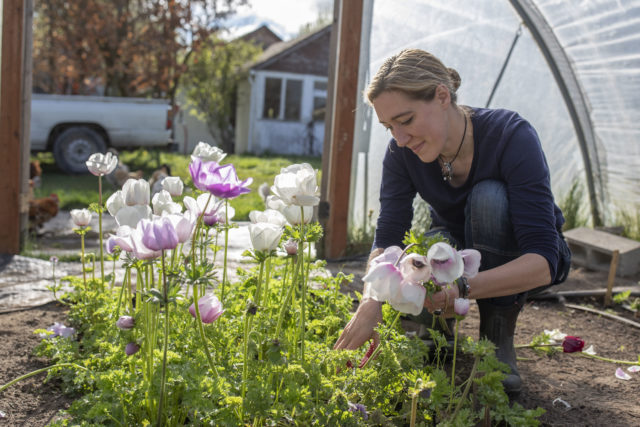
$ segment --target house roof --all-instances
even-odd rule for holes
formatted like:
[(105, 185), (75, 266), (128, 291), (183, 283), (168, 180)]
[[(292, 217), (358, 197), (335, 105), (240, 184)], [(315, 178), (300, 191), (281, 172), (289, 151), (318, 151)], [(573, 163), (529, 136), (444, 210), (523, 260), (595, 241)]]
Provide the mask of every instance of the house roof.
[(284, 42), (276, 43), (267, 48), (256, 60), (256, 61), (248, 65), (248, 69), (260, 69), (265, 68), (277, 61), (283, 57), (291, 54), (298, 50), (302, 49), (306, 46), (324, 36), (331, 31), (331, 24), (330, 24), (312, 33)]
[(236, 39), (239, 40), (251, 42), (257, 45), (264, 49), (268, 48), (274, 44), (282, 42), (282, 39), (276, 34), (266, 25), (261, 25), (261, 26), (252, 31), (241, 36)]

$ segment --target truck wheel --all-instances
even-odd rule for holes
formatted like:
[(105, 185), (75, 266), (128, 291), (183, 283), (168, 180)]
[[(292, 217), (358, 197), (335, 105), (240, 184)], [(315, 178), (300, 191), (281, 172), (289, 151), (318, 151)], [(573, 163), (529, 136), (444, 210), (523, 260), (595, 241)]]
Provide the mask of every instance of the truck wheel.
[(91, 155), (97, 152), (105, 153), (107, 147), (103, 137), (97, 132), (87, 127), (72, 127), (65, 130), (57, 136), (53, 144), (53, 154), (57, 165), (64, 171), (71, 174), (82, 174), (88, 172), (86, 161)]

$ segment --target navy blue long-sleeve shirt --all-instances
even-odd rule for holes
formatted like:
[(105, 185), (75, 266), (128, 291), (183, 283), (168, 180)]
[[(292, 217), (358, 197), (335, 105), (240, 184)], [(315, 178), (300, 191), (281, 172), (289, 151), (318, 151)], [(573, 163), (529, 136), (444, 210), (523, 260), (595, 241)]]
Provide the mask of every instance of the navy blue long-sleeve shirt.
[(489, 179), (505, 182), (509, 204), (509, 212), (517, 243), (522, 253), (536, 253), (547, 259), (552, 277), (556, 275), (558, 260), (558, 238), (564, 218), (551, 193), (549, 169), (537, 134), (533, 127), (516, 112), (500, 109), (488, 109), (474, 108), (472, 116), (474, 144), (474, 157), (467, 181), (461, 187), (453, 187), (443, 180), (440, 166), (437, 160), (429, 163), (422, 162), (410, 149), (399, 147), (395, 140), (391, 140), (384, 158), (380, 198), (380, 209), (373, 247), (385, 248), (392, 245), (400, 245), (405, 234), (410, 228), (413, 215), (412, 203), (417, 192), (431, 206), (433, 226), (443, 225), (456, 235), (464, 235), (464, 209), (468, 195), (476, 183)]

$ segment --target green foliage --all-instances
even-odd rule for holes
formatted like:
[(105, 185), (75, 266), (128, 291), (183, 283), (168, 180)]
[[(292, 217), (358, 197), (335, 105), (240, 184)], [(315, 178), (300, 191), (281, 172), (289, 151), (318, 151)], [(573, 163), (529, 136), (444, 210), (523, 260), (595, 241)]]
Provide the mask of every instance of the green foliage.
[[(453, 421), (451, 409), (461, 400), (460, 383), (450, 406), (451, 385), (445, 370), (426, 361), (427, 349), (422, 340), (407, 336), (399, 325), (387, 334), (378, 357), (363, 369), (347, 368), (347, 361), (361, 361), (365, 349), (333, 351), (332, 347), (350, 317), (351, 299), (340, 291), (340, 284), (352, 276), (312, 273), (324, 267), (323, 260), (312, 263), (306, 310), (308, 318), (305, 335), (307, 357), (300, 361), (297, 331), (301, 300), (295, 299), (285, 316), (281, 337), (274, 337), (275, 318), (282, 305), (290, 263), (288, 258), (272, 259), (269, 286), (252, 316), (253, 329), (248, 339), (249, 358), (245, 405), (240, 397), (243, 333), (247, 300), (253, 298), (258, 281), (259, 267), (238, 270), (239, 281), (230, 286), (224, 305), (225, 312), (215, 323), (204, 326), (207, 343), (215, 364), (216, 373), (210, 369), (192, 318), (187, 310), (192, 298), (174, 292), (171, 304), (166, 406), (169, 416), (167, 425), (238, 425), (240, 410), (246, 423), (261, 425), (289, 424), (302, 425), (407, 425), (410, 416), (412, 400), (417, 399), (419, 425), (430, 425), (434, 420), (443, 425), (475, 425), (484, 415), (483, 408), (474, 409), (471, 398), (467, 395)], [(123, 346), (132, 341), (145, 345), (144, 324), (150, 320), (161, 323), (163, 301), (157, 301), (154, 317), (146, 317), (139, 305), (146, 298), (137, 298), (135, 308), (123, 301), (118, 289), (102, 294), (95, 282), (84, 288), (80, 278), (70, 278), (77, 291), (68, 297), (71, 304), (69, 318), (82, 341), (59, 338), (42, 340), (37, 352), (56, 363), (72, 362), (88, 368), (86, 372), (63, 367), (50, 375), (60, 379), (64, 390), (78, 397), (67, 411), (74, 425), (142, 425), (155, 422), (160, 371), (160, 347), (156, 346), (152, 377), (144, 376), (145, 351), (126, 357)], [(510, 407), (501, 385), (503, 366), (493, 357), (493, 345), (487, 341), (474, 342), (468, 337), (460, 350), (481, 362), (475, 379), (479, 403), (490, 406), (493, 421), (517, 425), (536, 425), (540, 411), (527, 411), (518, 406)], [(193, 271), (181, 266), (171, 276), (176, 283), (208, 283), (213, 265)], [(135, 312), (136, 328), (125, 331), (115, 328), (118, 315), (131, 310)], [(384, 304), (383, 313), (385, 324), (390, 324), (397, 312)], [(153, 340), (158, 344), (164, 340), (163, 328), (157, 327)], [(134, 266), (140, 274), (154, 263), (139, 263)], [(353, 407), (356, 403), (366, 406), (367, 419)], [(161, 294), (150, 292), (148, 298), (162, 300)], [(52, 425), (66, 425), (67, 420)]]
[(559, 204), (566, 222), (563, 226), (563, 230), (568, 230), (586, 225), (587, 221), (583, 216), (581, 212), (582, 206), (584, 202), (584, 193), (580, 179), (574, 179), (570, 188), (566, 195), (562, 199)]

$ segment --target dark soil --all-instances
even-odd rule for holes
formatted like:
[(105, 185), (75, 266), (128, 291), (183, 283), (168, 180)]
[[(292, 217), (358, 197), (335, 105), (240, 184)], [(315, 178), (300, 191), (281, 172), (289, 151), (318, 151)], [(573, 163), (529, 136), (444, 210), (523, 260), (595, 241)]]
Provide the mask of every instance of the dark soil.
[[(518, 349), (519, 368), (525, 384), (523, 394), (515, 401), (527, 408), (543, 407), (547, 412), (541, 417), (542, 424), (552, 426), (637, 426), (640, 419), (640, 373), (630, 373), (632, 379), (626, 382), (613, 376), (617, 368), (629, 366), (584, 358), (575, 353), (570, 354), (558, 353), (550, 357), (541, 355), (530, 349)], [(598, 355), (614, 359), (637, 360), (640, 353), (640, 329), (599, 315), (565, 307), (563, 303), (553, 299), (529, 301), (519, 318), (515, 340), (516, 344), (525, 344), (545, 329), (558, 329), (566, 334), (579, 336), (586, 341), (586, 347), (593, 345)], [(0, 385), (19, 376), (48, 365), (47, 360), (32, 355), (32, 351), (41, 339), (32, 332), (39, 328), (45, 328), (57, 321), (66, 322), (64, 307), (52, 302), (44, 306), (22, 311), (0, 314), (2, 345), (0, 349)], [(57, 416), (58, 411), (69, 406), (73, 399), (63, 395), (55, 381), (43, 382), (47, 375), (43, 373), (23, 381), (4, 391), (0, 396), (0, 425), (17, 426), (21, 425), (44, 426)], [(557, 286), (553, 290), (598, 289), (606, 288), (607, 273), (573, 269), (567, 283)], [(476, 339), (479, 320), (477, 306), (473, 304), (469, 314), (461, 327), (461, 333)], [(357, 266), (337, 263), (327, 266), (333, 271), (341, 270), (354, 273), (359, 279), (362, 262), (358, 262)], [(590, 305), (594, 308), (603, 309), (601, 298), (567, 299), (572, 304)], [(636, 278), (631, 280), (617, 279), (616, 286), (638, 286)], [(613, 308), (616, 314), (634, 320), (633, 314), (619, 308)], [(347, 291), (356, 289), (360, 286), (357, 279)], [(569, 408), (558, 399), (570, 404)]]
[[(50, 365), (47, 359), (39, 357), (33, 355), (33, 350), (42, 339), (33, 330), (47, 328), (56, 322), (66, 322), (66, 311), (64, 306), (56, 303), (49, 304), (32, 309), (0, 314), (0, 338), (2, 342), (0, 349), (0, 386), (12, 380), (23, 375)], [(45, 382), (47, 374), (41, 373), (16, 383), (0, 394), (0, 426), (45, 426), (57, 417), (59, 410), (68, 408), (73, 399), (62, 394), (58, 385), (55, 380)]]

